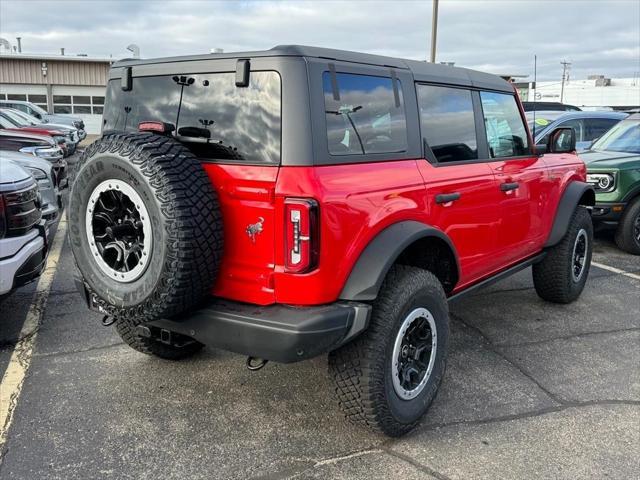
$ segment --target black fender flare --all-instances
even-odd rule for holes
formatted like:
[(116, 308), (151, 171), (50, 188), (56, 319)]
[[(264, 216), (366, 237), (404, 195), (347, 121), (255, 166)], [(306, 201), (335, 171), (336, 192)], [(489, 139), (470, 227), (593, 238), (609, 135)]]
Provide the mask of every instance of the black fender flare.
[(587, 194), (586, 206), (595, 206), (595, 191), (592, 185), (581, 181), (572, 181), (565, 189), (559, 202), (552, 228), (547, 240), (544, 245), (545, 248), (551, 247), (560, 242), (567, 232), (571, 218), (580, 201)]
[(417, 221), (403, 221), (391, 225), (383, 230), (374, 237), (363, 251), (356, 262), (340, 295), (340, 299), (355, 301), (370, 301), (376, 298), (384, 279), (392, 265), (406, 248), (417, 240), (427, 237), (435, 237), (445, 242), (451, 250), (455, 258), (457, 273), (459, 279), (460, 269), (457, 252), (450, 238), (439, 229)]
[(622, 201), (623, 203), (627, 203), (634, 199), (636, 196), (640, 195), (640, 184), (639, 184), (632, 187), (623, 198)]

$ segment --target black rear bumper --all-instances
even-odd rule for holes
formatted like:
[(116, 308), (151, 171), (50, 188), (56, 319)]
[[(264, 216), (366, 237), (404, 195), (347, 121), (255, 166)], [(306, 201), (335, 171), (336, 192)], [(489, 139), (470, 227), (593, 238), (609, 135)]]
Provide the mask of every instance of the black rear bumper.
[[(258, 306), (212, 298), (207, 305), (180, 318), (157, 320), (143, 324), (139, 328), (142, 334), (170, 343), (172, 333), (190, 337), (206, 345), (253, 357), (284, 363), (291, 363), (311, 358), (334, 349), (349, 341), (367, 328), (371, 306), (363, 303), (349, 302), (338, 302), (326, 305), (305, 307), (296, 307), (283, 305)], [(90, 308), (99, 311), (90, 300), (83, 282), (77, 278), (77, 284)]]
[(214, 299), (210, 304), (183, 319), (154, 321), (146, 325), (174, 332), (191, 337), (206, 345), (246, 355), (284, 363), (289, 363), (311, 358), (336, 348), (363, 331), (367, 327), (370, 305), (354, 303), (337, 303), (326, 305), (300, 308), (282, 305), (274, 305), (262, 307)]

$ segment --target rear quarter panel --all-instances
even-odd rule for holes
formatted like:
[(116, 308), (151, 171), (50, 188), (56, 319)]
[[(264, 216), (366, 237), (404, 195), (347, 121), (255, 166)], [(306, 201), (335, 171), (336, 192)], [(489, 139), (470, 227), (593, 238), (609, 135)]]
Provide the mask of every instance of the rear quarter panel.
[(359, 255), (376, 235), (389, 225), (404, 220), (425, 221), (425, 188), (415, 160), (398, 161), (310, 167), (281, 167), (276, 189), (276, 238), (283, 238), (284, 197), (311, 197), (316, 199), (320, 206), (320, 250), (319, 267), (310, 273), (295, 275), (284, 272), (284, 245), (277, 243), (274, 279), (277, 302), (291, 304), (320, 304), (336, 301)]

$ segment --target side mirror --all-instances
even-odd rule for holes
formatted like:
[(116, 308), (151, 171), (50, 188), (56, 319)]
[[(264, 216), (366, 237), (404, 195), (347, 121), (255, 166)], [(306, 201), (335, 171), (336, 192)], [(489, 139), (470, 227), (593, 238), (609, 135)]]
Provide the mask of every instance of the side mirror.
[(574, 129), (567, 127), (560, 127), (553, 130), (549, 136), (549, 142), (547, 145), (547, 153), (570, 153), (576, 151), (576, 138)]
[(536, 156), (540, 156), (545, 154), (546, 152), (547, 154), (547, 145), (545, 144), (536, 144), (534, 148), (534, 152)]

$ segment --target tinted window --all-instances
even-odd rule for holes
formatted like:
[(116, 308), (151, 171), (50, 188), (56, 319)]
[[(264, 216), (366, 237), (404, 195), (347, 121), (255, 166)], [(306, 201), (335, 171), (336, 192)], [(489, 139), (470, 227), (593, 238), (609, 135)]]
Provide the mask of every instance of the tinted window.
[(8, 100), (15, 100), (26, 101), (27, 99), (26, 95), (24, 94), (7, 94)]
[[(275, 72), (251, 72), (249, 86), (245, 88), (235, 87), (235, 73), (199, 74), (188, 76), (139, 77), (133, 79), (132, 91), (122, 91), (119, 80), (109, 82), (104, 115), (104, 131), (136, 131), (139, 123), (145, 121), (161, 121), (173, 125), (180, 140), (198, 156), (205, 159), (236, 160), (250, 162), (279, 163), (281, 136), (281, 107), (280, 76)], [(182, 92), (182, 104), (178, 109)]]
[(425, 85), (417, 85), (417, 94), (422, 134), (436, 158), (438, 162), (460, 161), (477, 159), (478, 155), (473, 106), (471, 92), (467, 90), (454, 88)]
[(586, 140), (592, 141), (600, 137), (611, 128), (621, 120), (615, 119), (593, 118), (585, 120), (586, 134)]
[[(568, 128), (572, 128), (575, 132), (576, 142), (581, 142), (586, 140), (585, 135), (584, 121), (581, 119), (573, 119), (563, 122), (557, 126), (558, 128), (563, 127)], [(549, 140), (549, 134), (545, 136), (546, 144)]]
[(514, 95), (489, 92), (480, 92), (490, 156), (494, 158), (503, 158), (529, 154), (527, 134)]
[(398, 97), (397, 106), (392, 78), (340, 73), (336, 74), (337, 91), (339, 99), (335, 99), (330, 71), (323, 73), (323, 84), (328, 144), (329, 152), (333, 155), (349, 155), (403, 152), (407, 147), (406, 121), (402, 95), (399, 80), (396, 84)]

